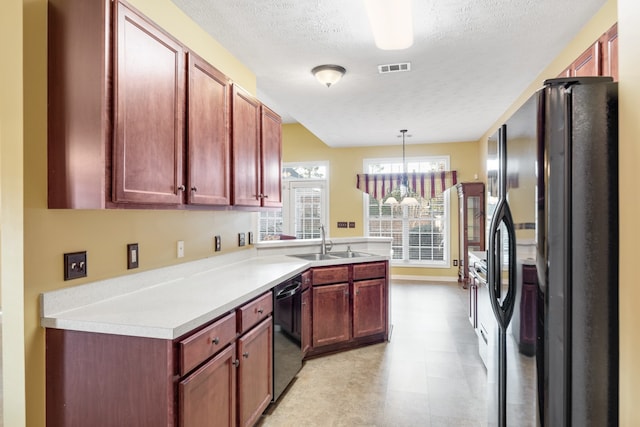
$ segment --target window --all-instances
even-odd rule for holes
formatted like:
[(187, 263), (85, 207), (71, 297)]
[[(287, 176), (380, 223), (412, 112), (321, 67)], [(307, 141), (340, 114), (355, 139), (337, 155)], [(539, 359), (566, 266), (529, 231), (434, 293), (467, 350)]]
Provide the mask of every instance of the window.
[(299, 239), (307, 239), (320, 238), (320, 224), (326, 224), (328, 219), (328, 162), (323, 162), (285, 164), (283, 168), (283, 209), (260, 212), (259, 219), (259, 233), (260, 240), (268, 240), (280, 235), (286, 235), (293, 236)]
[[(433, 199), (426, 199), (418, 198), (419, 206), (388, 205), (380, 202), (367, 194), (363, 194), (364, 202), (364, 211), (365, 235), (372, 237), (392, 237), (392, 247), (393, 251), (392, 264), (398, 266), (403, 265), (437, 267), (449, 267), (449, 194), (445, 193)], [(445, 157), (407, 158), (407, 170), (414, 172), (424, 172), (443, 171), (449, 169), (449, 158)], [(365, 159), (364, 166), (365, 173), (398, 173), (403, 171), (402, 159)]]

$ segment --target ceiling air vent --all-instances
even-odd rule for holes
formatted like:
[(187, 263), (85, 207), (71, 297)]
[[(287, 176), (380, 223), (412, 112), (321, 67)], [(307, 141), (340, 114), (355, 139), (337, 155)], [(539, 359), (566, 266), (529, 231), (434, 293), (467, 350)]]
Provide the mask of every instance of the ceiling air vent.
[(399, 72), (403, 72), (410, 71), (411, 67), (411, 62), (406, 62), (404, 63), (386, 64), (382, 65), (378, 65), (378, 69), (380, 74)]

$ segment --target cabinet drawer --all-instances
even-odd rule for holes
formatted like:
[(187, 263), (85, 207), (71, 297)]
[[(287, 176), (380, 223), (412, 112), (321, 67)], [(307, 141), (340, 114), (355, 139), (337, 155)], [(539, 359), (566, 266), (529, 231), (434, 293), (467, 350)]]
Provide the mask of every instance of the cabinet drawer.
[(384, 278), (386, 274), (386, 262), (374, 262), (376, 263), (371, 263), (353, 264), (353, 280), (359, 280), (377, 278)]
[(179, 342), (180, 362), (180, 376), (184, 375), (200, 364), (208, 358), (222, 349), (236, 338), (236, 314), (233, 312), (215, 322), (207, 327), (183, 340)]
[(271, 314), (273, 309), (272, 292), (264, 294), (256, 299), (244, 305), (237, 309), (238, 319), (237, 317), (238, 331), (241, 334), (245, 332)]
[(312, 276), (313, 286), (318, 285), (343, 282), (348, 282), (349, 278), (349, 266), (345, 265), (346, 266), (341, 266), (321, 268), (314, 268), (312, 271)]

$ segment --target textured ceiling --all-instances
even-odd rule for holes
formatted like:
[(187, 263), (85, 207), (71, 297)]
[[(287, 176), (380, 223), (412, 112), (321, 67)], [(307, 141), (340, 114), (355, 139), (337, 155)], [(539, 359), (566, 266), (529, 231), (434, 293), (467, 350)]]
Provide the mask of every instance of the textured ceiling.
[[(171, 0), (257, 75), (257, 97), (284, 117), (285, 122), (299, 122), (329, 146), (357, 146), (397, 144), (400, 129), (406, 128), (412, 136), (406, 143), (452, 142), (478, 140), (599, 9), (606, 0), (413, 0), (414, 45), (403, 51), (383, 51), (375, 47), (362, 0)], [(320, 64), (339, 64), (348, 70), (340, 82), (328, 89), (318, 83), (309, 71)], [(411, 61), (411, 72), (378, 74), (377, 65)]]

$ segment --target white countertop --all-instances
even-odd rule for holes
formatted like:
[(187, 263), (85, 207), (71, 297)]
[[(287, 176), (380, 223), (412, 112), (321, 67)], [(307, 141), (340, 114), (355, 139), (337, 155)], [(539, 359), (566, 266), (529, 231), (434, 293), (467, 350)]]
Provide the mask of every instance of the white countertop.
[[(290, 256), (278, 254), (257, 256), (256, 250), (247, 250), (234, 253), (100, 281), (41, 294), (41, 327), (165, 339), (174, 339), (269, 290), (279, 283), (315, 266), (387, 260), (389, 256), (375, 254), (371, 257), (342, 259), (312, 262)], [(296, 242), (297, 250), (301, 249)]]

